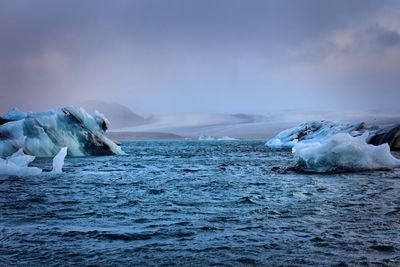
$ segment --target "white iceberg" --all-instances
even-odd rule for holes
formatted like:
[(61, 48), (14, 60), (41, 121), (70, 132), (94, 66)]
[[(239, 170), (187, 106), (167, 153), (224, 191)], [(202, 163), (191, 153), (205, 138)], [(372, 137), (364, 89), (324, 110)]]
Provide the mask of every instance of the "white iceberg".
[(65, 156), (67, 155), (67, 147), (62, 147), (60, 151), (53, 159), (53, 166), (52, 173), (58, 174), (62, 173), (62, 170), (64, 163)]
[(33, 156), (25, 155), (21, 147), (20, 149), (9, 157), (5, 159), (0, 158), (0, 175), (9, 176), (31, 176), (40, 174), (43, 171), (39, 168), (35, 167), (29, 167), (28, 164), (32, 162), (36, 158)]
[(356, 125), (339, 123), (330, 121), (325, 121), (314, 121), (303, 123), (296, 127), (282, 131), (278, 135), (271, 139), (266, 142), (266, 146), (272, 149), (291, 149), (299, 142), (303, 143), (321, 141), (334, 135), (338, 133), (343, 133), (343, 132), (351, 134), (353, 136), (358, 136), (362, 134), (367, 130), (371, 130), (365, 123), (361, 123)]
[(69, 156), (111, 155), (120, 155), (124, 153), (120, 147), (104, 135), (109, 123), (103, 115), (97, 112), (93, 117), (83, 109), (74, 107), (65, 107), (65, 108), (49, 110), (45, 112), (31, 113), (25, 113), (15, 108), (0, 118), (0, 157), (5, 158), (21, 148), (28, 154), (40, 157), (52, 157), (56, 155), (62, 147), (67, 147)]
[(368, 132), (365, 132), (362, 136), (354, 137), (347, 133), (339, 133), (327, 138), (318, 141), (308, 142), (300, 142), (294, 145), (293, 150), (296, 167), (301, 170), (309, 172), (332, 172), (355, 171), (378, 170), (392, 169), (400, 166), (400, 160), (396, 159), (390, 152), (390, 148), (387, 143), (376, 146), (367, 143)]

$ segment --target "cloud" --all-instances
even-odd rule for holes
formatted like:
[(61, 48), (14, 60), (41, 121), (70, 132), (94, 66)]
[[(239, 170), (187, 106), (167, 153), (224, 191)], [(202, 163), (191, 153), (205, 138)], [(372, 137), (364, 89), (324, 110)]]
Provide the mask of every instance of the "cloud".
[(139, 1), (58, 1), (42, 0), (25, 3), (4, 0), (0, 4), (0, 34), (3, 38), (0, 44), (0, 106), (3, 112), (14, 105), (33, 110), (72, 103), (78, 103), (83, 99), (98, 99), (120, 102), (136, 111), (149, 113), (192, 112), (253, 112), (318, 105), (336, 105), (350, 94), (381, 90), (397, 95), (393, 88), (399, 82), (397, 76), (399, 54), (398, 47), (400, 27), (398, 9), (393, 3), (385, 1), (346, 1), (324, 2), (315, 0), (283, 1), (257, 1), (215, 0), (195, 1), (180, 0), (162, 1), (153, 0)]
[[(366, 19), (355, 24), (346, 25), (346, 27), (336, 29), (323, 35), (321, 38), (307, 42), (291, 51), (292, 63), (291, 71), (297, 81), (307, 84), (312, 94), (321, 94), (321, 99), (325, 95), (325, 104), (338, 105), (344, 104), (367, 108), (393, 108), (398, 106), (397, 100), (400, 78), (398, 74), (400, 67), (400, 13), (394, 10), (380, 9)], [(307, 77), (306, 82), (303, 77)]]

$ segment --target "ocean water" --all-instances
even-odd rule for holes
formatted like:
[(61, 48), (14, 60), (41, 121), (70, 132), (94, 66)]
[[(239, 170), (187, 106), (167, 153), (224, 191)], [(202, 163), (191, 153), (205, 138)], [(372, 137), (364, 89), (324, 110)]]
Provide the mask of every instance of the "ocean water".
[[(123, 142), (127, 156), (66, 158), (63, 175), (46, 174), (34, 177), (16, 178), (0, 178), (0, 265), (43, 266), (83, 265), (184, 266), (207, 266), (211, 265), (234, 266), (286, 266), (377, 265), (400, 266), (400, 170), (338, 174), (310, 174), (272, 171), (272, 167), (286, 167), (291, 165), (291, 154), (287, 152), (271, 152), (258, 141), (180, 141), (146, 142)], [(51, 169), (51, 159), (38, 159), (34, 165)]]

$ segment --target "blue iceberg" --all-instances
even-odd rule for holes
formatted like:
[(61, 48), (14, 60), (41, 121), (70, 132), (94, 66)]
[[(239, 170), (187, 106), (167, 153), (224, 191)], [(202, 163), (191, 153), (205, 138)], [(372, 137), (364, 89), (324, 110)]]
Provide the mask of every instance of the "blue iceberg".
[(30, 113), (25, 113), (15, 108), (0, 118), (0, 158), (6, 158), (22, 148), (25, 154), (40, 157), (53, 157), (64, 147), (68, 147), (68, 156), (88, 156), (111, 155), (120, 155), (124, 154), (121, 148), (111, 140), (104, 135), (110, 122), (101, 114), (97, 112), (93, 116), (87, 113), (84, 109), (75, 107), (66, 107), (58, 109), (52, 109), (45, 112)]

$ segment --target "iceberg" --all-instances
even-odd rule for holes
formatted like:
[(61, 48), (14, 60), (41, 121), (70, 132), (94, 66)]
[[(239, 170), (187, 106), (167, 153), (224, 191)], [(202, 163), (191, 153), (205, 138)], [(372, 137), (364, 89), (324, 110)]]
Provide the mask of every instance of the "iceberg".
[(67, 155), (67, 147), (62, 147), (60, 151), (53, 159), (53, 166), (52, 173), (58, 174), (62, 173), (62, 168), (64, 164), (64, 160), (66, 155)]
[(67, 147), (69, 156), (121, 155), (124, 154), (121, 148), (104, 135), (109, 126), (109, 122), (101, 113), (97, 112), (93, 116), (87, 113), (84, 109), (75, 107), (66, 107), (58, 109), (52, 109), (45, 112), (33, 112), (25, 113), (15, 108), (6, 114), (0, 117), (0, 157), (5, 158), (22, 148), (26, 154), (41, 157), (54, 157), (63, 147)]
[(294, 153), (294, 158), (296, 162), (296, 169), (308, 172), (336, 172), (353, 171), (384, 170), (400, 167), (400, 161), (391, 154), (389, 145), (386, 143), (376, 146), (366, 143), (369, 133), (365, 132), (363, 135), (354, 137), (348, 133), (339, 133), (327, 138), (321, 140), (309, 142), (300, 142), (294, 145), (292, 152)]
[(32, 162), (36, 157), (24, 154), (23, 149), (21, 148), (16, 152), (12, 154), (12, 155), (5, 159), (0, 158), (0, 175), (9, 176), (31, 176), (40, 174), (43, 171), (39, 168), (35, 167), (29, 167), (28, 164)]
[(368, 131), (368, 137), (366, 138), (366, 142), (374, 145), (389, 144), (391, 150), (400, 150), (400, 124), (385, 127), (377, 126), (379, 125), (370, 126), (363, 122), (356, 124), (348, 124), (330, 121), (323, 121), (314, 121), (303, 123), (296, 127), (285, 130), (280, 133), (266, 142), (266, 146), (272, 149), (291, 149), (299, 142), (312, 142), (321, 141), (334, 135), (340, 133), (347, 133), (354, 137), (359, 136)]
[(365, 123), (353, 124), (347, 124), (329, 121), (313, 121), (304, 123), (296, 127), (282, 131), (278, 135), (266, 142), (266, 146), (272, 149), (292, 149), (296, 165), (295, 169), (308, 172), (332, 172), (355, 171), (376, 170), (391, 169), (400, 167), (400, 161), (391, 154), (390, 150), (400, 149), (400, 125), (396, 125), (384, 128), (377, 126), (369, 126)]
[(364, 133), (369, 127), (365, 123), (361, 123), (356, 125), (346, 124), (330, 121), (314, 121), (303, 123), (296, 127), (282, 131), (278, 135), (271, 139), (266, 142), (266, 146), (272, 149), (290, 149), (294, 147), (297, 143), (302, 142), (308, 142), (312, 143), (318, 141), (328, 138), (338, 133), (343, 133), (341, 132), (349, 133), (353, 136), (358, 136)]

